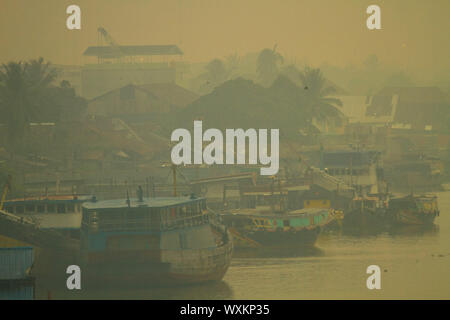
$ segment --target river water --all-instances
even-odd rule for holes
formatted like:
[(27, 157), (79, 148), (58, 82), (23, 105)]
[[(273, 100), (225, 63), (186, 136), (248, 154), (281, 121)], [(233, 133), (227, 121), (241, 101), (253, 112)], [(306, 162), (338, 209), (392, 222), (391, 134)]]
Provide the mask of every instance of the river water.
[[(37, 280), (35, 295), (36, 299), (206, 299), (397, 299), (450, 299), (450, 192), (443, 192), (438, 194), (441, 215), (435, 219), (436, 228), (426, 229), (404, 229), (373, 235), (348, 235), (337, 232), (321, 234), (314, 248), (304, 252), (236, 252), (230, 267), (222, 282), (184, 287), (151, 289), (137, 288), (98, 290), (77, 290), (70, 291), (62, 286), (58, 289), (48, 287)], [(368, 265), (378, 265), (381, 269), (381, 290), (368, 290), (365, 282), (369, 276), (366, 272)]]

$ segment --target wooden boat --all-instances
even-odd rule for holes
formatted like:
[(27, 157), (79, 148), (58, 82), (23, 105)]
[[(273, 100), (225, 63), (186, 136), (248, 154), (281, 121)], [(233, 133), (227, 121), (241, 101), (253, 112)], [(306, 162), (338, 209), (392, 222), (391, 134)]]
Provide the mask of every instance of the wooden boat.
[(269, 211), (262, 211), (259, 209), (241, 209), (221, 215), (225, 225), (229, 227), (236, 240), (236, 247), (292, 247), (313, 246), (322, 228), (334, 220), (333, 210), (324, 208), (306, 208), (282, 213), (273, 213)]
[(82, 213), (81, 206), (83, 202), (90, 200), (93, 196), (85, 195), (49, 195), (47, 196), (38, 196), (14, 199), (5, 201), (4, 206), (4, 211), (16, 217), (29, 220), (38, 228), (41, 230), (55, 231), (69, 238), (78, 239), (81, 225), (81, 219)]
[(357, 227), (371, 229), (383, 229), (391, 223), (391, 216), (387, 210), (388, 201), (377, 195), (371, 196), (360, 196), (356, 197), (350, 202), (349, 207), (344, 214), (343, 225), (346, 228), (353, 228)]
[(224, 211), (221, 215), (223, 221), (235, 238), (235, 246), (240, 248), (253, 247), (275, 248), (279, 247), (294, 248), (312, 246), (323, 228), (336, 220), (335, 210), (330, 208), (330, 201), (322, 198), (318, 199), (303, 195), (309, 194), (310, 188), (306, 185), (289, 185), (279, 180), (272, 180), (271, 184), (248, 187), (242, 191), (240, 200), (241, 208), (232, 210)]
[(433, 224), (435, 217), (440, 215), (439, 214), (437, 199), (436, 195), (425, 195), (419, 196), (410, 195), (396, 198), (392, 198), (389, 203), (389, 211), (395, 224), (404, 225), (429, 225)]
[(171, 197), (145, 198), (140, 197), (136, 199), (109, 200), (83, 203), (83, 215), (81, 237), (82, 268), (91, 283), (104, 284), (123, 284), (176, 285), (218, 280), (222, 279), (230, 264), (233, 248), (232, 238), (225, 227), (218, 222), (214, 213), (207, 210), (205, 198), (187, 197)]

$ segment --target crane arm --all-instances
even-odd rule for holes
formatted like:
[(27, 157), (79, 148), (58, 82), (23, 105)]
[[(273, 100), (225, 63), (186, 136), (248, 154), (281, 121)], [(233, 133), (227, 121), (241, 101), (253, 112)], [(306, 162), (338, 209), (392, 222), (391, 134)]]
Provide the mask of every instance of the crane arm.
[(105, 28), (99, 26), (98, 31), (108, 43), (112, 48), (114, 52), (114, 54), (120, 57), (124, 56), (123, 52), (122, 51), (119, 46), (109, 33), (107, 32)]

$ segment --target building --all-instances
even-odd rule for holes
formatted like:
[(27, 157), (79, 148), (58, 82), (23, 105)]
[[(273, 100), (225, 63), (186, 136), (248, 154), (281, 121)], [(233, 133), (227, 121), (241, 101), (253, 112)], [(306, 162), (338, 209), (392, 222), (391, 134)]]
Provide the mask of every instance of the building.
[(428, 131), (444, 129), (446, 125), (441, 116), (445, 115), (449, 108), (448, 97), (437, 87), (386, 87), (372, 97), (369, 97), (369, 102), (366, 111), (366, 116), (370, 116), (378, 118), (387, 118), (392, 117), (392, 121), (394, 127)]
[(83, 55), (90, 60), (83, 67), (81, 72), (82, 96), (89, 99), (98, 96), (107, 92), (130, 84), (139, 85), (155, 83), (175, 83), (177, 76), (177, 69), (183, 65), (181, 60), (183, 53), (177, 45), (141, 45), (139, 46), (119, 46), (115, 48), (111, 46), (92, 46), (87, 48)]
[(111, 90), (103, 94), (88, 101), (88, 105), (87, 112), (89, 116), (104, 116), (109, 117), (152, 114), (157, 113), (166, 113), (183, 108), (198, 98), (197, 95), (173, 83), (154, 83), (143, 85), (129, 85)]

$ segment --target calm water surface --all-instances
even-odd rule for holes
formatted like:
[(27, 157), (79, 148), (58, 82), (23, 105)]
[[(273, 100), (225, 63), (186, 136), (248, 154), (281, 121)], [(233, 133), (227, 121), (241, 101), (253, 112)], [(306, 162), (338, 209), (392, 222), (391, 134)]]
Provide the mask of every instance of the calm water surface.
[[(317, 241), (316, 247), (305, 252), (236, 252), (232, 264), (222, 282), (209, 284), (176, 288), (153, 289), (141, 288), (90, 290), (70, 291), (62, 287), (58, 288), (36, 281), (36, 299), (126, 299), (450, 299), (450, 192), (438, 193), (441, 215), (435, 219), (436, 228), (426, 230), (404, 229), (382, 234), (352, 236), (339, 233), (322, 234)], [(382, 271), (381, 290), (367, 290), (366, 285), (366, 268), (370, 265), (379, 265)]]

